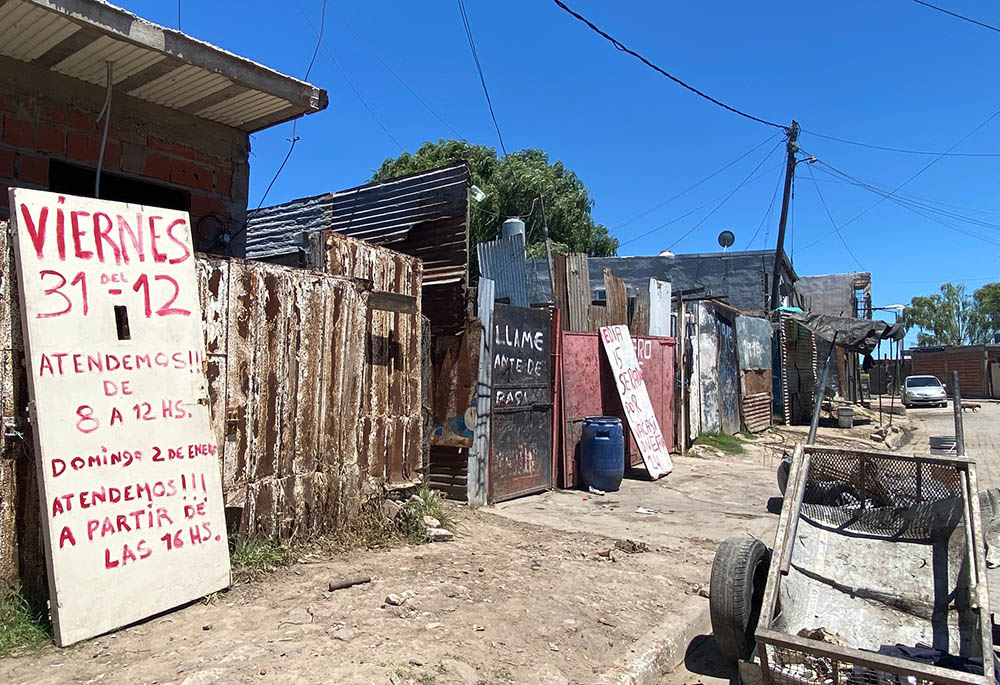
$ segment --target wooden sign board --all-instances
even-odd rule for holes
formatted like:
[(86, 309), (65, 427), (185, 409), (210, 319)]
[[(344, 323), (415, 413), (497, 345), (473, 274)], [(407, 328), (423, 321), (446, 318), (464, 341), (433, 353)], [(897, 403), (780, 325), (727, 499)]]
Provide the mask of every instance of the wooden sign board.
[(38, 468), (52, 617), (57, 645), (64, 646), (136, 621), (229, 586), (230, 572), (217, 445), (210, 424), (203, 333), (189, 218), (184, 212), (21, 189), (10, 189), (10, 204), (19, 284), (35, 458)]
[(647, 470), (654, 479), (670, 473), (673, 467), (659, 424), (650, 401), (641, 369), (636, 357), (635, 348), (626, 325), (601, 327), (600, 336), (614, 375), (618, 392), (630, 427), (634, 435)]

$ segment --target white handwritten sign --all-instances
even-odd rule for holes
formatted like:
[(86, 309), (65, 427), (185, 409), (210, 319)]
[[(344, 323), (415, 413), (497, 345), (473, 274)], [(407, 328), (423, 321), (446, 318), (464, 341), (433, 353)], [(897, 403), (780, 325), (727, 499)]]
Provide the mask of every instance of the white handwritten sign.
[(188, 213), (184, 212), (13, 188), (10, 193), (36, 459), (38, 465), (51, 604), (56, 641), (61, 647), (130, 623), (229, 586), (229, 563), (217, 446), (210, 425), (201, 318)]
[(634, 434), (644, 463), (650, 475), (655, 479), (670, 473), (672, 469), (672, 462), (658, 422), (651, 404), (636, 353), (636, 349), (626, 325), (616, 325), (600, 328), (600, 335), (615, 378), (618, 392), (630, 427)]

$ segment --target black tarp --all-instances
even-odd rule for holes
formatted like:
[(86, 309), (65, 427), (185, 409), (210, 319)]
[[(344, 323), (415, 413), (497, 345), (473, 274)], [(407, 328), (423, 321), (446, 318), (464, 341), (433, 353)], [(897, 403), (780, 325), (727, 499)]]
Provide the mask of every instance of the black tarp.
[(904, 332), (899, 324), (892, 324), (879, 320), (851, 318), (804, 312), (791, 312), (788, 317), (806, 328), (818, 337), (828, 342), (862, 354), (869, 354), (882, 339), (901, 339)]

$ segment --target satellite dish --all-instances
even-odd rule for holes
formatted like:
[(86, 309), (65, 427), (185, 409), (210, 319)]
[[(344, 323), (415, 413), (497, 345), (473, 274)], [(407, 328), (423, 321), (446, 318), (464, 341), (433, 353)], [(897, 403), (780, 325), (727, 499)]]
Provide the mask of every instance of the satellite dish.
[(733, 245), (735, 241), (735, 237), (734, 233), (728, 230), (725, 230), (720, 233), (718, 237), (718, 243), (724, 250), (729, 247)]

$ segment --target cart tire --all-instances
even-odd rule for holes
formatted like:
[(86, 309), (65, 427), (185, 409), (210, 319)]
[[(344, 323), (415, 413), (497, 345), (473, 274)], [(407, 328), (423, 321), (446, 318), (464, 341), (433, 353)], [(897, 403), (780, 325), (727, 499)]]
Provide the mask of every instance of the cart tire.
[(713, 635), (721, 654), (730, 661), (735, 662), (749, 657), (753, 650), (755, 641), (754, 637), (761, 608), (769, 564), (769, 553), (767, 547), (757, 539), (739, 537), (724, 540), (717, 549), (712, 568), (710, 586), (710, 613)]

